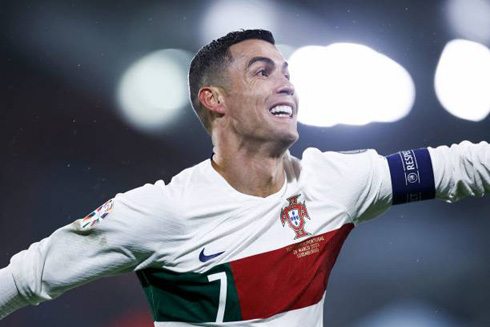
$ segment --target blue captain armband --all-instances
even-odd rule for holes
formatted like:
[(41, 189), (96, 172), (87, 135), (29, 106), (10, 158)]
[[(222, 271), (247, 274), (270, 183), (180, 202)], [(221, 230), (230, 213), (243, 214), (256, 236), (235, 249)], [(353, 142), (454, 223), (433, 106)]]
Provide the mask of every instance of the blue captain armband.
[(435, 186), (433, 170), (430, 155), (427, 149), (421, 149), (403, 151), (387, 156), (390, 171), (393, 194), (392, 204), (394, 205), (431, 199), (435, 198)]

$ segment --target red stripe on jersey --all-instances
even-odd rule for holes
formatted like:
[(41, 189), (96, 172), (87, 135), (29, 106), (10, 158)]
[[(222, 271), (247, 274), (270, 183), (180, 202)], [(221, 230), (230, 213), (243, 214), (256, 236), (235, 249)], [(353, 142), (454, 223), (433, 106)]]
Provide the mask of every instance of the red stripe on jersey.
[(237, 260), (230, 263), (234, 278), (239, 300), (243, 320), (266, 318), (280, 313), (313, 305), (321, 300), (326, 289), (328, 278), (344, 241), (354, 226), (353, 224), (346, 224), (339, 229), (323, 234), (311, 237), (305, 241), (272, 251)]

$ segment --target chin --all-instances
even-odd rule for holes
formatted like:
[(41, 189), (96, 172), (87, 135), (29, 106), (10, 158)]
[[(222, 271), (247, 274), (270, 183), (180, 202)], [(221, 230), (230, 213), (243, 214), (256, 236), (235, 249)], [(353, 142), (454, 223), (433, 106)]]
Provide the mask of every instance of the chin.
[(290, 131), (290, 132), (283, 135), (282, 136), (281, 138), (282, 144), (288, 148), (292, 146), (299, 138), (299, 134), (297, 130), (293, 130), (295, 131)]

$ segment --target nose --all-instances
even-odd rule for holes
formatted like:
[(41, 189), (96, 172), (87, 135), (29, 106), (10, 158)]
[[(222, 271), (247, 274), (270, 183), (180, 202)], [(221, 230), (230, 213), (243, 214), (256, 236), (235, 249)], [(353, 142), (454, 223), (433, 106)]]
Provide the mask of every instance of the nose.
[(280, 94), (290, 95), (290, 96), (294, 95), (295, 91), (294, 85), (291, 83), (289, 79), (285, 78), (285, 83), (284, 81), (281, 85), (277, 90), (277, 93)]

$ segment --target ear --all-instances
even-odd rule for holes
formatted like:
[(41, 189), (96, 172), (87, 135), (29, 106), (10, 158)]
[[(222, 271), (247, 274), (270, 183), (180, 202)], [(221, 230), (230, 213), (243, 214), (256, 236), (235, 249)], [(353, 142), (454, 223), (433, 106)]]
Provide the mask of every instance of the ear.
[(220, 91), (217, 87), (202, 87), (198, 93), (198, 98), (201, 104), (210, 111), (217, 114), (221, 116), (225, 113), (225, 109), (223, 103), (223, 98)]

